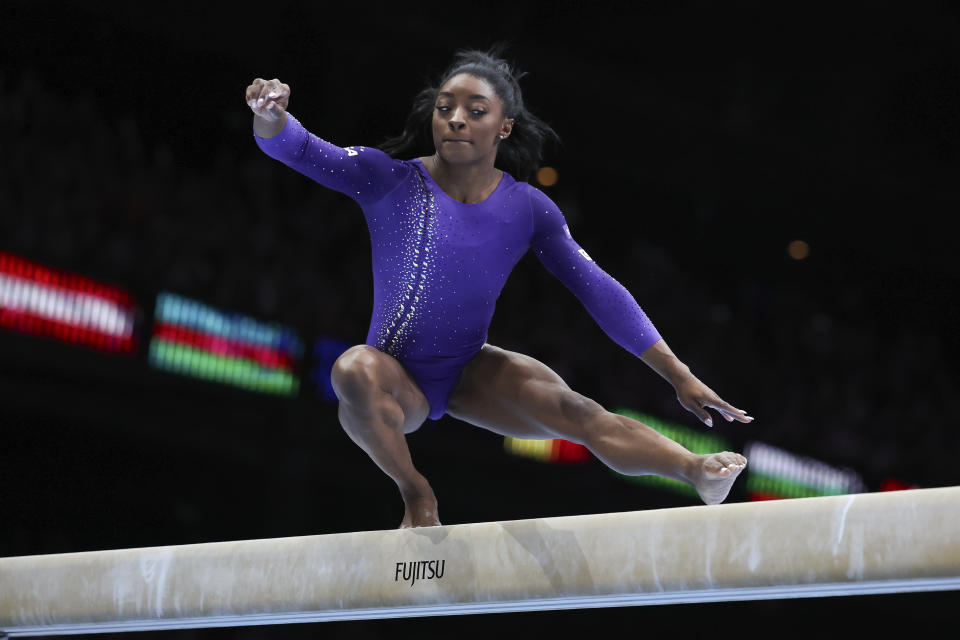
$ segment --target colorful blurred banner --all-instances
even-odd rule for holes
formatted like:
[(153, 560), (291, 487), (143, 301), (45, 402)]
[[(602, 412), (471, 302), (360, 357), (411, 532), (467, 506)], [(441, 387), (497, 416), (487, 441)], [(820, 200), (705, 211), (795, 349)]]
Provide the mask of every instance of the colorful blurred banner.
[(582, 445), (560, 439), (552, 439), (540, 440), (505, 437), (504, 448), (510, 454), (546, 462), (561, 463), (582, 463), (592, 459), (592, 455), (588, 449)]
[(760, 442), (751, 442), (746, 447), (744, 454), (748, 459), (746, 488), (752, 500), (812, 497), (866, 492), (865, 483), (857, 473), (849, 469), (838, 469), (818, 460), (800, 456)]
[(168, 293), (160, 293), (157, 298), (153, 331), (149, 352), (149, 361), (152, 366), (185, 375), (228, 384), (259, 392), (288, 396), (295, 395), (299, 389), (299, 381), (294, 374), (296, 361), (302, 357), (303, 343), (291, 329), (262, 322), (241, 314), (221, 311), (199, 302)]
[(119, 288), (101, 283), (80, 275), (44, 266), (17, 256), (0, 251), (0, 327), (25, 333), (49, 337), (69, 343), (82, 345), (103, 351), (129, 353), (135, 352), (134, 333), (135, 304), (130, 294)]
[[(625, 408), (621, 408), (614, 411), (619, 414), (639, 421), (665, 436), (677, 442), (692, 452), (700, 455), (730, 450), (730, 445), (726, 440), (716, 435), (702, 432), (646, 414)], [(614, 472), (620, 477), (629, 481), (657, 488), (664, 489), (699, 499), (695, 489), (683, 482), (670, 478), (654, 475), (630, 476)]]

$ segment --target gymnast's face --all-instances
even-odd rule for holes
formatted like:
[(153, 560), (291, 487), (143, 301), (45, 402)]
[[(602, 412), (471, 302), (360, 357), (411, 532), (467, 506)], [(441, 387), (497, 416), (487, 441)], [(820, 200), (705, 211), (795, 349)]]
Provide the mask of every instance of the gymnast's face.
[(435, 147), (439, 156), (447, 162), (461, 164), (473, 163), (489, 157), (491, 164), (495, 158), (499, 143), (509, 135), (513, 124), (513, 119), (504, 117), (502, 102), (491, 85), (481, 78), (464, 73), (453, 76), (439, 90), (433, 114), (432, 128)]

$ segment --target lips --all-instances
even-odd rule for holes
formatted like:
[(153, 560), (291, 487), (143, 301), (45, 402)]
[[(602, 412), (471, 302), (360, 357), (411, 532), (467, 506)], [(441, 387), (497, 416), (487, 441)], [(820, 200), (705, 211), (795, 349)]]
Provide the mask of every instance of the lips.
[(455, 139), (445, 138), (444, 141), (447, 142), (471, 143), (473, 143), (469, 140), (463, 139)]

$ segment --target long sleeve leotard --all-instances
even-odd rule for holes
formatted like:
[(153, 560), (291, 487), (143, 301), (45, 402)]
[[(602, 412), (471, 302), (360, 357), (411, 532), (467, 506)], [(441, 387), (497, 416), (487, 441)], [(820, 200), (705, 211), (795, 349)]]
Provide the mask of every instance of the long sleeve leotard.
[(267, 140), (254, 134), (255, 142), (268, 155), (325, 186), (350, 196), (361, 206), (371, 238), (374, 293), (373, 310), (366, 343), (397, 358), (423, 390), (430, 404), (430, 419), (438, 419), (445, 413), (447, 400), (466, 364), (484, 345), (496, 303), (510, 272), (531, 247), (547, 270), (560, 280), (580, 301), (608, 336), (637, 357), (661, 337), (629, 292), (591, 259), (572, 237), (561, 211), (544, 192), (505, 173), (494, 191), (484, 202), (461, 204), (442, 191), (419, 160), (396, 160), (374, 147), (338, 147), (308, 132), (290, 113), (281, 133)]

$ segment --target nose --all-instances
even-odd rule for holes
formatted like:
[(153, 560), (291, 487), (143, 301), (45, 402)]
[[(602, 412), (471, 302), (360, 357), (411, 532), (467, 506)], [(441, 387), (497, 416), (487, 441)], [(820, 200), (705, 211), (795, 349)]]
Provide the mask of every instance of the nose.
[(464, 109), (458, 105), (453, 111), (449, 120), (449, 123), (452, 130), (459, 130), (465, 127), (465, 120)]

